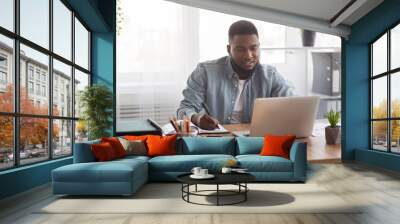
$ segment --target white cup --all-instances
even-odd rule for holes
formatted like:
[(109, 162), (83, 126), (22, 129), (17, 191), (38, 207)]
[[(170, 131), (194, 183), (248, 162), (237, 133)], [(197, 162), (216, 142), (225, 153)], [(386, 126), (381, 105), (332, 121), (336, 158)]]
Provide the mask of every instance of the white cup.
[(229, 173), (233, 170), (231, 168), (227, 167), (222, 167), (222, 168), (221, 172), (224, 173)]
[(208, 169), (201, 169), (200, 172), (200, 176), (207, 176), (208, 174)]
[(198, 176), (202, 174), (200, 173), (202, 169), (202, 167), (194, 167), (195, 168), (192, 168), (191, 172), (195, 175), (197, 175)]

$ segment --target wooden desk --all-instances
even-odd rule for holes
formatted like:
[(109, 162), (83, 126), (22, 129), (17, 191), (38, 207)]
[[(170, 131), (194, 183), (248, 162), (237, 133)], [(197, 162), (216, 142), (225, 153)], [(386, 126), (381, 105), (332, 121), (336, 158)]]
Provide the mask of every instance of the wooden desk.
[[(312, 136), (312, 137), (297, 139), (307, 143), (307, 158), (309, 162), (315, 163), (322, 162), (333, 163), (337, 163), (341, 161), (341, 144), (331, 145), (326, 145), (324, 136)], [(247, 124), (234, 124), (222, 125), (231, 132), (236, 131), (245, 131), (250, 130), (250, 124), (246, 123)], [(231, 133), (227, 135), (232, 135)]]

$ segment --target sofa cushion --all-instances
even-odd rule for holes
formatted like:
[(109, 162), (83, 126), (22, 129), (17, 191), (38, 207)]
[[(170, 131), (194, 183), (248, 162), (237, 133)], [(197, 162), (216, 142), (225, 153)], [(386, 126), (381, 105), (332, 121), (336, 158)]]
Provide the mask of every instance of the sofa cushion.
[(260, 155), (265, 156), (278, 156), (283, 157), (287, 159), (290, 159), (290, 150), (292, 145), (296, 138), (296, 136), (294, 135), (279, 135), (281, 136), (273, 135), (265, 135), (264, 140), (264, 144), (262, 149), (260, 153)]
[[(130, 155), (130, 156), (126, 156), (126, 157), (115, 160), (112, 162), (125, 162), (129, 163), (136, 160), (146, 162), (151, 158), (146, 156)], [(135, 163), (134, 161), (133, 163)]]
[(98, 144), (102, 141), (98, 140), (94, 140), (92, 141), (91, 141), (75, 143), (75, 146), (73, 156), (73, 162), (76, 163), (94, 162), (97, 160), (96, 159), (92, 151), (91, 150), (91, 145), (94, 144)]
[(263, 147), (264, 142), (264, 138), (262, 137), (237, 137), (236, 140), (237, 142), (236, 155), (253, 154), (259, 154), (261, 150)]
[(241, 168), (247, 168), (249, 172), (292, 172), (293, 170), (293, 163), (289, 160), (282, 157), (272, 156), (249, 155), (239, 155), (235, 157), (238, 161)]
[(105, 137), (101, 138), (102, 143), (103, 142), (107, 142), (111, 145), (114, 150), (115, 154), (117, 158), (121, 158), (126, 156), (126, 152), (123, 146), (117, 137)]
[(53, 181), (62, 182), (128, 182), (132, 181), (133, 172), (144, 172), (140, 175), (144, 175), (147, 176), (147, 172), (142, 171), (147, 170), (143, 167), (147, 166), (146, 162), (138, 159), (131, 159), (130, 161), (124, 160), (119, 160), (104, 162), (80, 163), (72, 164), (57, 168), (52, 172), (53, 176)]
[(126, 152), (126, 155), (139, 155), (143, 156), (147, 155), (147, 150), (145, 141), (139, 140), (128, 140), (124, 138), (120, 137), (117, 139), (119, 139)]
[(117, 158), (118, 158), (115, 151), (110, 143), (106, 142), (103, 142), (99, 144), (93, 144), (91, 145), (91, 149), (96, 159), (96, 161), (100, 161), (100, 162), (113, 160)]
[(175, 155), (176, 153), (176, 145), (177, 135), (167, 136), (149, 135), (146, 140), (148, 151), (148, 156), (154, 157), (155, 156), (171, 155)]
[(138, 136), (130, 135), (126, 135), (122, 137), (124, 138), (131, 141), (136, 140), (146, 141), (148, 136), (149, 135), (142, 135)]
[(235, 155), (235, 143), (233, 137), (183, 137), (182, 150), (181, 154), (191, 155), (206, 154), (216, 154)]
[(231, 159), (236, 159), (230, 155), (220, 155), (210, 154), (208, 155), (183, 155), (167, 156), (163, 156), (155, 157), (149, 160), (149, 170), (153, 172), (158, 171), (168, 172), (172, 171), (177, 172), (191, 172), (192, 167), (202, 167), (208, 169), (212, 172), (218, 171), (225, 165), (227, 161)]

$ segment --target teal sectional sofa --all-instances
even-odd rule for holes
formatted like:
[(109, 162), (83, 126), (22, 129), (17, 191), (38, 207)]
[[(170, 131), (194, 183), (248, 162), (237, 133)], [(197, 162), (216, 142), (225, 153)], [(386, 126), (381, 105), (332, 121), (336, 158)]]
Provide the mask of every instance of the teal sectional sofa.
[(177, 155), (151, 157), (141, 156), (129, 156), (116, 160), (104, 162), (96, 162), (89, 145), (99, 142), (95, 141), (75, 144), (74, 163), (52, 170), (52, 185), (54, 194), (81, 195), (131, 195), (147, 182), (176, 181), (176, 177), (181, 174), (190, 172), (193, 167), (199, 166), (208, 169), (212, 172), (217, 172), (231, 159), (235, 159), (242, 168), (247, 168), (249, 172), (256, 177), (256, 181), (265, 182), (304, 182), (306, 178), (307, 156), (307, 144), (302, 142), (295, 142), (292, 146), (289, 159), (272, 156), (258, 156), (263, 145), (264, 138), (260, 137), (185, 137), (177, 140)]

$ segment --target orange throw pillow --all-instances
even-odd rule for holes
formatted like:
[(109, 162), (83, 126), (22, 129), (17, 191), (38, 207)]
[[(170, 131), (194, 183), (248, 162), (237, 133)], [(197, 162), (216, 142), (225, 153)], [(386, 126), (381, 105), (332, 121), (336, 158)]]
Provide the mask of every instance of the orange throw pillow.
[(149, 135), (146, 141), (148, 149), (148, 156), (155, 157), (153, 156), (170, 155), (175, 155), (176, 153), (176, 143), (177, 135), (167, 136), (166, 136)]
[(140, 140), (141, 141), (146, 141), (148, 137), (148, 135), (135, 136), (127, 135), (126, 136), (122, 136), (127, 140), (132, 141)]
[(97, 144), (93, 144), (91, 145), (91, 149), (96, 159), (96, 160), (101, 162), (103, 161), (107, 161), (112, 160), (117, 158), (117, 155), (116, 157), (115, 152), (111, 144), (107, 142), (102, 142), (104, 143)]
[(264, 140), (264, 144), (262, 149), (260, 153), (260, 155), (265, 156), (278, 156), (290, 159), (290, 149), (292, 145), (296, 138), (296, 136), (294, 135), (275, 136), (273, 135), (265, 135)]
[(120, 142), (118, 138), (116, 137), (103, 137), (101, 140), (101, 142), (106, 142), (110, 143), (110, 144), (114, 150), (117, 157), (118, 158), (125, 157), (126, 155), (126, 151), (123, 146)]

